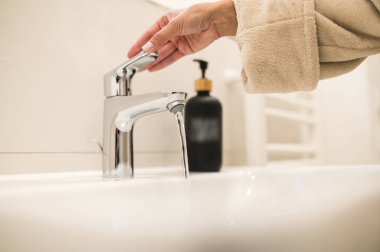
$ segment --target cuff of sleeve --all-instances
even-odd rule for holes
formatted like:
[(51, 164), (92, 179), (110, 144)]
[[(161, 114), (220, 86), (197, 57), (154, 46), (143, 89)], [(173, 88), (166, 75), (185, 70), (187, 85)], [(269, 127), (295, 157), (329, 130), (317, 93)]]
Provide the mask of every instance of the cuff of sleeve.
[(259, 0), (234, 0), (239, 27), (236, 37), (239, 45), (243, 65), (242, 76), (246, 92), (257, 93), (282, 92), (307, 91), (315, 89), (319, 79), (319, 62), (317, 36), (314, 9), (314, 0), (269, 0), (265, 1)]

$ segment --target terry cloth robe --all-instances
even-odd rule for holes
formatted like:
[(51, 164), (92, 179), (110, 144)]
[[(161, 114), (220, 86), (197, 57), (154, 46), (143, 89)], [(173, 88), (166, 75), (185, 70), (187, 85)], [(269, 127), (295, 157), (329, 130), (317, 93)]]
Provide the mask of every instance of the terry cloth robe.
[(247, 91), (253, 93), (308, 91), (315, 89), (319, 80), (332, 77), (346, 73), (354, 69), (370, 55), (380, 53), (380, 0), (234, 0), (238, 22), (238, 29), (236, 37), (241, 53), (243, 67), (242, 78)]

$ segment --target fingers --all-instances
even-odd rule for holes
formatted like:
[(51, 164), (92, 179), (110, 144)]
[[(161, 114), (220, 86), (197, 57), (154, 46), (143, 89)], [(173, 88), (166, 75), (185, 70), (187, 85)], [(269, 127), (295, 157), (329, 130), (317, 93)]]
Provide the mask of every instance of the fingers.
[(176, 36), (179, 32), (177, 22), (170, 22), (168, 15), (164, 16), (159, 20), (145, 32), (131, 48), (128, 54), (129, 59), (137, 54), (142, 50), (149, 53), (151, 52), (158, 51), (171, 39)]
[(142, 46), (146, 44), (151, 38), (154, 34), (156, 34), (160, 29), (161, 31), (160, 21), (162, 20), (160, 20), (157, 22), (146, 31), (131, 48), (128, 53), (128, 57), (131, 58), (138, 54), (142, 50)]
[(183, 54), (177, 50), (157, 64), (149, 68), (149, 71), (153, 71), (152, 72), (160, 70), (170, 65), (184, 56), (184, 54)]
[(158, 51), (158, 57), (149, 68), (153, 67), (158, 64), (164, 60), (173, 53), (177, 50), (177, 48), (172, 42), (168, 42), (163, 48)]
[(169, 41), (173, 39), (179, 34), (179, 30), (177, 27), (177, 23), (174, 21), (169, 23), (154, 35), (153, 36), (146, 44), (142, 46), (142, 49), (146, 52), (150, 53), (156, 51), (158, 51), (166, 45)]

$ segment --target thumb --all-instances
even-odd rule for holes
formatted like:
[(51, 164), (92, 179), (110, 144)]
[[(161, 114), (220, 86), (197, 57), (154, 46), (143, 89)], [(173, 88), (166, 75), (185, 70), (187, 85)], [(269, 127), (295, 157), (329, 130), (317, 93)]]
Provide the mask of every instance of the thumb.
[(153, 36), (143, 47), (142, 45), (142, 50), (149, 53), (152, 52), (160, 50), (167, 42), (179, 34), (180, 32), (177, 25), (176, 26), (176, 22), (170, 22), (170, 23), (154, 35)]

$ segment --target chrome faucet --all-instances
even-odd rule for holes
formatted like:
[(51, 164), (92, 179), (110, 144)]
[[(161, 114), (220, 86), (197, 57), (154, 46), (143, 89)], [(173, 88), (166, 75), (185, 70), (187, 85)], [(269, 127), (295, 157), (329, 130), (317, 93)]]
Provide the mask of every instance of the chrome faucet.
[(161, 93), (154, 93), (132, 96), (131, 83), (133, 76), (138, 72), (142, 71), (157, 59), (158, 53), (141, 53), (136, 56), (112, 71), (105, 76), (105, 82), (104, 89), (106, 98), (104, 104), (103, 136), (102, 161), (103, 176), (109, 178), (134, 178), (133, 143), (133, 131), (134, 123), (140, 118), (152, 114), (167, 111), (174, 113), (183, 110), (186, 100), (187, 94), (183, 92)]

